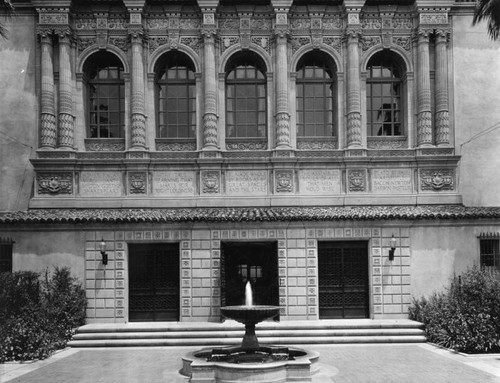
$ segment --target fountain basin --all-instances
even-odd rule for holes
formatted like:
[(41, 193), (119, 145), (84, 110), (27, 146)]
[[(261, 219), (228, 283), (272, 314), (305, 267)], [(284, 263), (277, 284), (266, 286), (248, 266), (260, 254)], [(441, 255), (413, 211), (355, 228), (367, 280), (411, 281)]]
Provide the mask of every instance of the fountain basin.
[(221, 307), (221, 312), (225, 317), (233, 319), (245, 325), (250, 324), (255, 324), (267, 319), (275, 317), (279, 314), (279, 306), (257, 305), (248, 306), (244, 305), (240, 305), (238, 306), (229, 306)]
[[(206, 383), (210, 382), (221, 383), (228, 383), (257, 381), (263, 383), (308, 382), (312, 381), (312, 376), (319, 371), (319, 353), (292, 348), (288, 348), (290, 355), (293, 355), (292, 359), (262, 362), (257, 362), (250, 360), (247, 362), (238, 363), (222, 361), (207, 360), (207, 356), (211, 354), (213, 350), (209, 349), (195, 351), (188, 354), (182, 358), (183, 366), (180, 372), (181, 374), (190, 378), (190, 383)], [(249, 354), (245, 353), (246, 357), (250, 359)]]

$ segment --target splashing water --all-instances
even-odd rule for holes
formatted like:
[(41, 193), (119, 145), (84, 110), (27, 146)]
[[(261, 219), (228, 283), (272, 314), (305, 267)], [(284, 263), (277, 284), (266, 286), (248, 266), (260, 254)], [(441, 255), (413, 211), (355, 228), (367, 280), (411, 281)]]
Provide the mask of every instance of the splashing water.
[(248, 306), (253, 306), (253, 296), (252, 289), (250, 281), (247, 281), (245, 288), (245, 305)]

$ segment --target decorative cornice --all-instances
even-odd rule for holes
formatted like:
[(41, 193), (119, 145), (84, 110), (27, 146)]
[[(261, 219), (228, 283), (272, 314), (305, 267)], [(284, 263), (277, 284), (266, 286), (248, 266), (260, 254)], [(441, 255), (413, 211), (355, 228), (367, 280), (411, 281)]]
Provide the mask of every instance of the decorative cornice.
[(500, 207), (468, 207), (461, 205), (424, 205), (422, 206), (363, 206), (341, 207), (301, 207), (249, 208), (195, 208), (173, 209), (35, 209), (27, 211), (5, 212), (0, 213), (0, 225), (25, 224), (64, 224), (95, 223), (171, 223), (194, 222), (276, 222), (329, 221), (350, 220), (361, 221), (384, 220), (452, 220), (475, 219), (500, 219)]

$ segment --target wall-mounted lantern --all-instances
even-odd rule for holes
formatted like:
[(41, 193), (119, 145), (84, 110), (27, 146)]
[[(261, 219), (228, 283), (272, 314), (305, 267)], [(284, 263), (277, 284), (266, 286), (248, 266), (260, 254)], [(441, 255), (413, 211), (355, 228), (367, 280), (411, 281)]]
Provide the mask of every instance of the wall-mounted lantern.
[(392, 237), (390, 240), (390, 247), (391, 245), (389, 252), (389, 261), (393, 261), (394, 259), (394, 254), (396, 249), (396, 245), (397, 241), (393, 234)]
[(107, 265), (108, 261), (108, 255), (106, 252), (106, 243), (102, 237), (100, 244), (99, 245), (100, 252), (102, 257), (102, 261), (103, 265)]

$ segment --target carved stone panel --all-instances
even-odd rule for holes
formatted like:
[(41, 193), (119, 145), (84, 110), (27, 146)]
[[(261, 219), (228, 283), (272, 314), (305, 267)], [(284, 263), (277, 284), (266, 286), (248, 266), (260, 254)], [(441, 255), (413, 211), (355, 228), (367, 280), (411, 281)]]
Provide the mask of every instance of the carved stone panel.
[(372, 191), (376, 194), (412, 194), (411, 169), (374, 169), (372, 172)]
[(99, 171), (83, 171), (80, 173), (79, 194), (84, 197), (113, 197), (122, 196), (123, 192), (122, 179), (122, 175), (120, 172), (106, 171), (101, 172)]
[(341, 191), (341, 177), (340, 170), (330, 169), (304, 169), (299, 171), (299, 189), (301, 194), (314, 195), (339, 195)]
[(220, 189), (220, 184), (221, 186), (220, 180), (221, 176), (220, 171), (201, 171), (201, 194), (220, 194), (221, 190)]
[(265, 170), (233, 170), (226, 172), (226, 193), (229, 195), (266, 195), (268, 192), (268, 172)]
[(147, 194), (147, 173), (143, 172), (131, 172), (128, 174), (129, 186), (129, 192), (131, 195), (142, 194)]
[(73, 177), (72, 173), (66, 172), (55, 172), (53, 173), (38, 173), (36, 178), (37, 182), (37, 193), (40, 195), (52, 195), (73, 194)]
[(455, 190), (455, 169), (421, 169), (420, 172), (420, 187), (422, 191), (446, 191)]
[(181, 171), (158, 171), (153, 174), (153, 194), (157, 196), (191, 196), (195, 195), (196, 189), (196, 185), (195, 172)]
[(366, 192), (366, 170), (348, 170), (348, 188), (349, 192)]
[(275, 193), (293, 193), (294, 189), (294, 176), (293, 171), (289, 170), (277, 170), (275, 173)]

